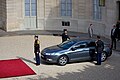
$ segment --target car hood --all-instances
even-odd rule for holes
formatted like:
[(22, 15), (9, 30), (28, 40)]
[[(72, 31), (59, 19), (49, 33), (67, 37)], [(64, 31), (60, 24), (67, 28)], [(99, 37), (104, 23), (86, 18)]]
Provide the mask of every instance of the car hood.
[(59, 47), (56, 45), (54, 46), (48, 47), (43, 50), (42, 53), (54, 53), (64, 50), (64, 49)]

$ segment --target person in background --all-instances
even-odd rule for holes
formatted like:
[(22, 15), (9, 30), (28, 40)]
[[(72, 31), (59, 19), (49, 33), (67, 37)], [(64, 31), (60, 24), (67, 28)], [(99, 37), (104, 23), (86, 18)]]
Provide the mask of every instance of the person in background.
[(34, 46), (34, 50), (36, 62), (36, 65), (40, 65), (40, 55), (39, 57), (40, 49), (40, 41), (38, 40), (38, 36), (36, 34), (35, 36), (34, 39), (35, 37)]
[(93, 36), (93, 31), (92, 26), (94, 25), (90, 24), (88, 28), (89, 39), (90, 38), (94, 37)]
[(114, 49), (116, 49), (116, 44), (117, 32), (116, 25), (113, 25), (113, 27), (111, 31), (111, 45), (112, 49), (114, 45)]
[(70, 39), (70, 38), (67, 33), (67, 29), (64, 29), (62, 35), (62, 42), (66, 41), (66, 40)]
[(116, 25), (117, 37), (117, 41), (119, 41), (120, 39), (120, 21), (118, 21)]
[(100, 38), (100, 36), (97, 36), (96, 46), (97, 54), (97, 61), (96, 65), (101, 65), (101, 58), (104, 47), (104, 43)]
[(118, 41), (120, 41), (120, 25), (118, 28), (118, 34), (117, 32), (118, 36)]

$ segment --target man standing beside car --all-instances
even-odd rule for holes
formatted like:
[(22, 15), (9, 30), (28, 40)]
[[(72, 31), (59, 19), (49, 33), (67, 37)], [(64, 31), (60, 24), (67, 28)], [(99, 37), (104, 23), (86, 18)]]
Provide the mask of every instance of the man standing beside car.
[(116, 25), (113, 25), (113, 29), (111, 31), (111, 45), (113, 49), (113, 45), (115, 50), (116, 48), (116, 44), (117, 32)]
[(117, 35), (118, 40), (116, 41), (119, 41), (120, 39), (120, 21), (118, 21), (116, 25), (116, 29), (117, 33), (116, 31)]
[(100, 38), (100, 36), (97, 36), (96, 46), (97, 54), (97, 61), (96, 65), (101, 65), (101, 58), (104, 47), (104, 43), (103, 42)]

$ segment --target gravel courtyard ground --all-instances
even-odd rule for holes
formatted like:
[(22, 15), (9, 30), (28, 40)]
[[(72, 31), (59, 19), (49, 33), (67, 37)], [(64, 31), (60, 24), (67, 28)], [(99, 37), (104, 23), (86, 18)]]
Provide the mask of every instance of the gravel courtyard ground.
[[(37, 66), (33, 64), (35, 63), (33, 49), (34, 36), (32, 35), (20, 35), (18, 36), (8, 36), (0, 37), (0, 60), (12, 59), (19, 58), (20, 58), (29, 66), (38, 74), (36, 75), (28, 76), (16, 77), (1, 79), (2, 80), (119, 80), (120, 76), (120, 63), (119, 65), (120, 57), (120, 51), (118, 50), (114, 50), (112, 55), (108, 60), (103, 63), (101, 64), (103, 65), (98, 66), (91, 62), (80, 62), (67, 64), (66, 66), (59, 66), (55, 64), (47, 64), (42, 62), (40, 66)], [(44, 35), (39, 35), (39, 39), (41, 43), (41, 50), (45, 48), (46, 47), (54, 45), (61, 43), (61, 38), (60, 36)]]

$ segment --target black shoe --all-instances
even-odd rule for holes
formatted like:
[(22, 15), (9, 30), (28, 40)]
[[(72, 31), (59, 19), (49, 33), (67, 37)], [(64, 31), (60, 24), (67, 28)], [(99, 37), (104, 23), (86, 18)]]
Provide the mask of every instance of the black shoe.
[(37, 63), (36, 62), (36, 66), (39, 66), (41, 64)]
[(116, 50), (116, 48), (113, 48), (113, 50)]
[(97, 63), (96, 63), (95, 65), (102, 65)]
[(36, 63), (36, 66), (39, 66), (41, 64)]

